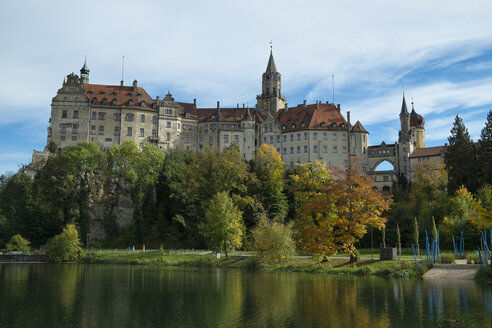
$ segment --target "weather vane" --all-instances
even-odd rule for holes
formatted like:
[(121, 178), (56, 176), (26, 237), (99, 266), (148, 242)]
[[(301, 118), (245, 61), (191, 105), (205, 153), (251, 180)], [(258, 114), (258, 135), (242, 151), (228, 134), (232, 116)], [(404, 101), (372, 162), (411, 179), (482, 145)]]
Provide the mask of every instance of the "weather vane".
[(271, 50), (272, 52), (273, 46), (272, 40), (269, 42)]

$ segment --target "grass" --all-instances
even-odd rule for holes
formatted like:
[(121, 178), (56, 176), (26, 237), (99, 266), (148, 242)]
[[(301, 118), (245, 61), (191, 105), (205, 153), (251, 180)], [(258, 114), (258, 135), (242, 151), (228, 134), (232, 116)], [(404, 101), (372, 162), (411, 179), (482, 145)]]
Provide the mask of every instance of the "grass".
[(492, 268), (491, 270), (490, 266), (484, 266), (486, 267), (481, 268), (478, 273), (475, 279), (480, 282), (482, 282), (490, 284), (492, 283)]

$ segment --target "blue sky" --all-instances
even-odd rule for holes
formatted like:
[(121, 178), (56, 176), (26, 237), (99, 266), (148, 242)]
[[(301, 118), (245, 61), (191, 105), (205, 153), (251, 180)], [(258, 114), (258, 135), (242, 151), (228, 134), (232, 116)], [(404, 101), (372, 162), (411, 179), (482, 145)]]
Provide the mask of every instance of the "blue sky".
[(283, 92), (291, 106), (307, 101), (332, 101), (332, 74), (335, 74), (335, 102), (341, 104), (344, 114), (350, 109), (353, 122), (359, 119), (369, 132), (371, 144), (392, 143), (397, 139), (402, 93), (404, 89), (409, 106), (413, 97), (416, 111), (425, 117), (427, 147), (446, 143), (455, 115), (460, 114), (474, 141), (478, 139), (492, 104), (492, 2), (488, 1), (325, 1), (179, 1), (148, 1), (106, 0), (77, 2), (67, 1), (28, 1), (2, 0), (0, 4), (0, 150), (0, 173), (17, 170), (19, 165), (29, 163), (33, 149), (41, 150), (45, 147), (51, 100), (61, 86), (64, 77), (72, 72), (78, 73), (86, 56), (92, 84), (119, 84), (121, 77), (121, 56), (125, 55), (125, 83), (130, 84), (135, 78), (153, 97), (165, 95), (169, 89), (178, 101), (191, 102), (197, 97), (199, 106), (215, 106), (217, 99), (224, 106), (233, 106), (237, 103), (256, 104), (255, 96), (261, 92), (261, 74), (265, 70), (272, 40), (277, 67), (282, 74)]

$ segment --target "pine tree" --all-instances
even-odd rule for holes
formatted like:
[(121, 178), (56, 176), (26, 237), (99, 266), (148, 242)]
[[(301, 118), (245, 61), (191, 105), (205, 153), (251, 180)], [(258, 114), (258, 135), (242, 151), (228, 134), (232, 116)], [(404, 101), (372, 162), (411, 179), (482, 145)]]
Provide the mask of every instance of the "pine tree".
[(481, 179), (480, 184), (482, 185), (487, 184), (492, 185), (492, 122), (492, 110), (490, 110), (487, 116), (487, 121), (484, 127), (481, 132), (481, 137), (478, 146), (478, 153), (479, 163), (481, 175)]
[(450, 137), (448, 137), (449, 145), (444, 158), (445, 163), (448, 174), (448, 191), (453, 194), (462, 185), (474, 193), (478, 188), (477, 163), (477, 153), (474, 145), (469, 135), (468, 130), (465, 126), (461, 118), (457, 115), (454, 122)]

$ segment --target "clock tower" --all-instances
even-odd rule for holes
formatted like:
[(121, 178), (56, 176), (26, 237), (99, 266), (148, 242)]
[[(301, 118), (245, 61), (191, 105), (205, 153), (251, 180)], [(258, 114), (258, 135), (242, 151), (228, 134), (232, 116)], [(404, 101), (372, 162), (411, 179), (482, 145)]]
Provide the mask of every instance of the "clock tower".
[(281, 74), (277, 70), (274, 59), (272, 51), (271, 51), (267, 67), (265, 71), (262, 76), (262, 94), (257, 96), (257, 111), (262, 114), (267, 115), (265, 114), (271, 113), (275, 117), (279, 109), (284, 108), (286, 101), (285, 97), (281, 93)]

